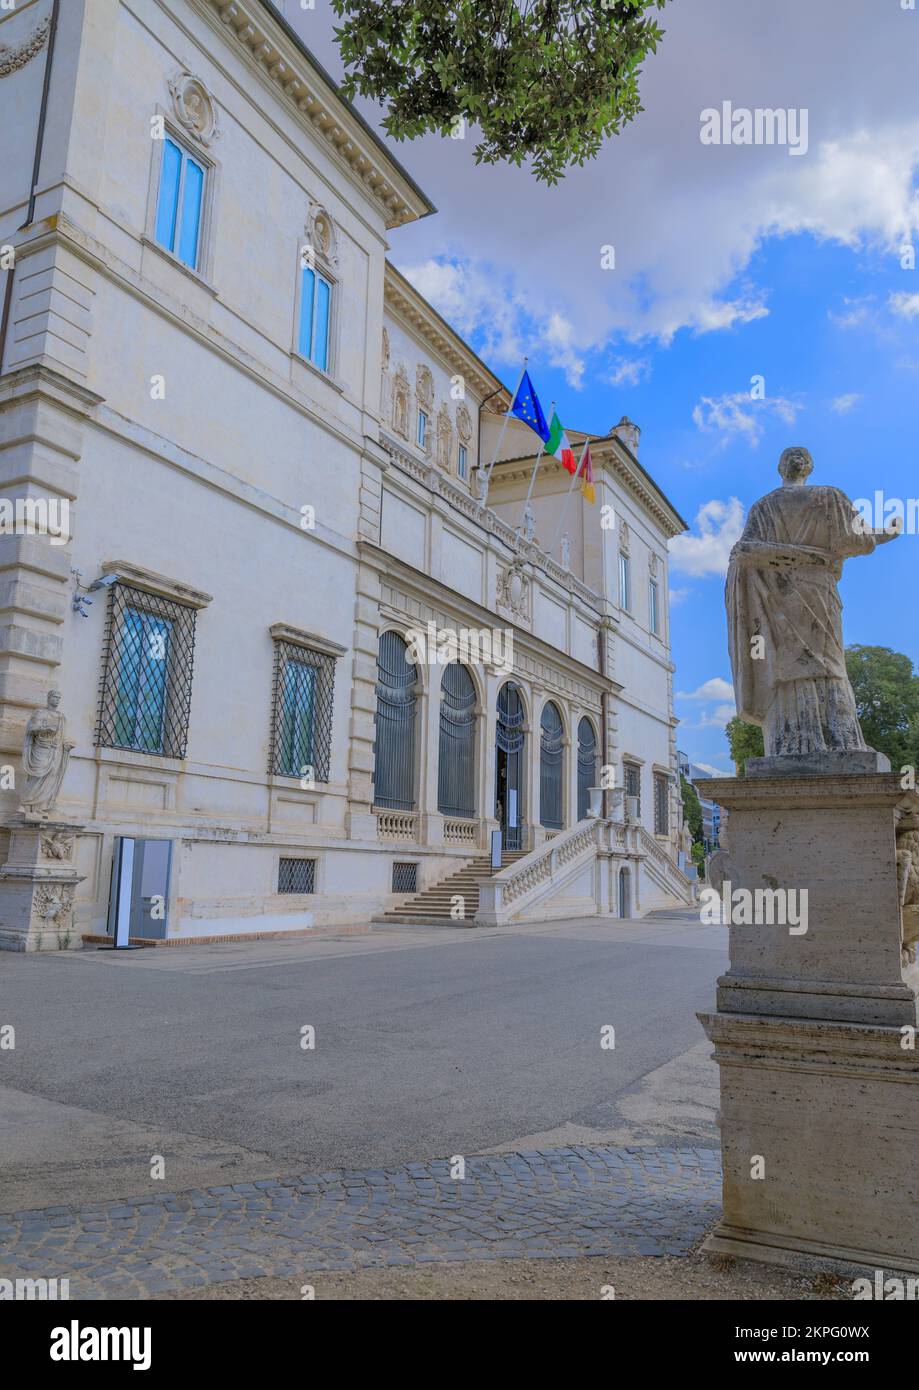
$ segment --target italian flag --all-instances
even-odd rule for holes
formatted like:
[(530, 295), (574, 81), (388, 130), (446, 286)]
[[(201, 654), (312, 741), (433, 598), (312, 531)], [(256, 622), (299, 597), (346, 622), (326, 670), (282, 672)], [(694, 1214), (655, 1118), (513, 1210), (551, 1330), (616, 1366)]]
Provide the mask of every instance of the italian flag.
[(574, 475), (578, 467), (570, 443), (556, 412), (553, 413), (549, 428), (550, 432), (544, 448), (544, 454), (555, 458), (570, 474)]

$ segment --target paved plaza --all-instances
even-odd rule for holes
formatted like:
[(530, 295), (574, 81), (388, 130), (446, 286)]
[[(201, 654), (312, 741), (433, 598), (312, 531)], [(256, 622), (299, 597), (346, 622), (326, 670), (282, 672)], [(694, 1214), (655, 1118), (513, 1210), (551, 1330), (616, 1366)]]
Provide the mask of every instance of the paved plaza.
[(576, 1147), (512, 1153), (468, 1160), (462, 1180), (451, 1176), (449, 1162), (413, 1163), (397, 1168), (293, 1176), (77, 1207), (58, 1206), (0, 1216), (0, 1274), (9, 1278), (70, 1278), (70, 1298), (138, 1298), (249, 1277), (301, 1274), (306, 1285), (327, 1271), (452, 1261), (616, 1255), (688, 1255), (718, 1215), (720, 1196), (719, 1153), (706, 1149)]

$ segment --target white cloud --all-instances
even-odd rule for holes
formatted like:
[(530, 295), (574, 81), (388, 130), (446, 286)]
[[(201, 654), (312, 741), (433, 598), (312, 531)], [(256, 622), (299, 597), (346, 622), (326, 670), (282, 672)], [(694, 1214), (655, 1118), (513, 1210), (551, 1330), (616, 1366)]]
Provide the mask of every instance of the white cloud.
[(695, 533), (674, 537), (669, 546), (673, 569), (697, 577), (726, 574), (730, 550), (740, 537), (744, 522), (744, 509), (738, 498), (732, 497), (726, 501), (712, 499), (699, 508), (695, 520)]
[(691, 588), (685, 587), (679, 588), (671, 588), (669, 591), (669, 603), (671, 608), (678, 606), (684, 602), (693, 592)]
[(703, 713), (698, 727), (703, 728), (710, 727), (723, 729), (735, 715), (736, 711), (734, 704), (720, 704), (712, 711)]
[[(475, 129), (463, 141), (428, 137), (393, 147), (442, 212), (392, 233), (392, 256), (401, 267), (448, 266), (431, 298), (494, 364), (510, 363), (536, 342), (580, 385), (584, 358), (613, 342), (624, 355), (628, 344), (667, 342), (679, 331), (740, 331), (766, 313), (763, 287), (742, 280), (757, 273), (757, 254), (770, 237), (803, 234), (852, 248), (898, 255), (902, 244), (919, 238), (919, 119), (904, 113), (903, 95), (915, 85), (915, 19), (896, 4), (866, 6), (863, 0), (770, 0), (769, 23), (751, 27), (750, 7), (733, 0), (695, 0), (694, 5), (668, 5), (660, 50), (643, 65), (640, 83), (644, 111), (617, 136), (606, 141), (598, 158), (570, 171), (560, 189), (539, 185), (527, 167), (474, 164)], [(702, 146), (698, 113), (728, 97), (748, 107), (808, 106), (811, 143), (806, 157), (790, 159), (782, 147)], [(291, 4), (291, 21), (334, 74), (342, 71), (328, 6), (304, 14)], [(850, 66), (853, 43), (859, 52), (858, 76), (840, 101), (839, 74)], [(869, 314), (869, 306), (855, 302), (843, 307), (842, 321), (853, 324)], [(601, 268), (601, 247), (615, 245), (616, 270)], [(371, 121), (380, 121), (377, 108), (358, 102)], [(425, 294), (432, 287), (411, 274)], [(462, 261), (463, 276), (449, 273)]]
[(734, 700), (734, 693), (732, 683), (721, 677), (713, 677), (703, 683), (692, 692), (677, 692), (675, 698), (685, 700), (709, 701), (714, 700)]
[(606, 380), (613, 386), (636, 386), (651, 375), (651, 364), (648, 358), (629, 359), (624, 357), (619, 357), (614, 361)]
[(734, 770), (726, 771), (709, 764), (692, 760), (695, 767), (716, 777), (729, 777), (734, 776)]
[(919, 317), (919, 293), (900, 292), (891, 295), (888, 302), (893, 312), (899, 316), (909, 319)]
[(743, 299), (739, 300), (717, 302), (711, 301), (698, 307), (693, 319), (693, 326), (700, 332), (706, 332), (734, 327), (737, 324), (744, 324), (766, 316), (770, 313), (760, 299)]
[(752, 446), (758, 444), (763, 434), (767, 420), (772, 415), (787, 424), (793, 424), (802, 406), (783, 397), (753, 399), (748, 392), (737, 392), (716, 398), (703, 396), (692, 412), (693, 421), (700, 430), (721, 434), (722, 447), (735, 438), (744, 438)]
[(831, 409), (838, 414), (848, 414), (862, 398), (861, 393), (849, 393), (838, 396), (831, 401)]
[(828, 309), (828, 317), (838, 326), (844, 328), (852, 328), (864, 326), (873, 316), (875, 297), (870, 295), (856, 298), (843, 297), (843, 311), (836, 312)]

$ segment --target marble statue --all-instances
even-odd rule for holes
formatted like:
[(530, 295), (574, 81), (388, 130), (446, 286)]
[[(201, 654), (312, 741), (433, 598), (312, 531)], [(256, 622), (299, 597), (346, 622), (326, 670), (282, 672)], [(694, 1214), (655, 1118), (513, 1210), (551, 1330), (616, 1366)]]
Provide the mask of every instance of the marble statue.
[(902, 816), (897, 830), (896, 849), (899, 894), (902, 923), (902, 964), (908, 965), (916, 962), (916, 945), (919, 940), (919, 814), (912, 812)]
[(743, 721), (763, 727), (765, 756), (810, 754), (836, 750), (864, 750), (866, 746), (857, 717), (854, 694), (846, 672), (841, 620), (842, 607), (837, 588), (844, 558), (871, 553), (877, 545), (895, 538), (899, 530), (867, 530), (849, 498), (838, 488), (806, 484), (814, 464), (807, 449), (795, 447), (784, 450), (778, 466), (783, 485), (752, 504), (741, 538), (731, 552), (726, 587), (729, 647), (738, 715)]
[(48, 694), (45, 708), (34, 711), (28, 722), (24, 738), (22, 758), (25, 786), (20, 809), (26, 816), (48, 818), (55, 805), (74, 743), (65, 739), (66, 721), (60, 710), (61, 693), (52, 689)]

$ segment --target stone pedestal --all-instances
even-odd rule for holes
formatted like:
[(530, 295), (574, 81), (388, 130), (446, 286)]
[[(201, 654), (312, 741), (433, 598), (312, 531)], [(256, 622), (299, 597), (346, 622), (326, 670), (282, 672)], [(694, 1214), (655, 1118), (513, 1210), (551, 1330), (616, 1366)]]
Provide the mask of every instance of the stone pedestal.
[[(919, 1055), (915, 966), (903, 966), (895, 829), (903, 806), (917, 799), (901, 790), (898, 774), (858, 771), (806, 776), (762, 776), (707, 781), (705, 793), (730, 811), (721, 898), (739, 920), (730, 925), (730, 969), (718, 982), (716, 1012), (700, 1016), (720, 1067), (724, 1218), (707, 1241), (707, 1249), (790, 1264), (805, 1254), (837, 1265), (919, 1271), (919, 1177), (914, 1159), (919, 1143)], [(755, 918), (746, 922), (746, 905), (734, 895), (752, 891)], [(780, 920), (792, 892), (796, 922)]]
[(19, 816), (9, 820), (10, 844), (7, 862), (0, 868), (0, 949), (23, 951), (81, 949), (82, 938), (75, 926), (73, 906), (76, 887), (84, 877), (75, 870), (75, 839), (84, 826), (72, 823)]

